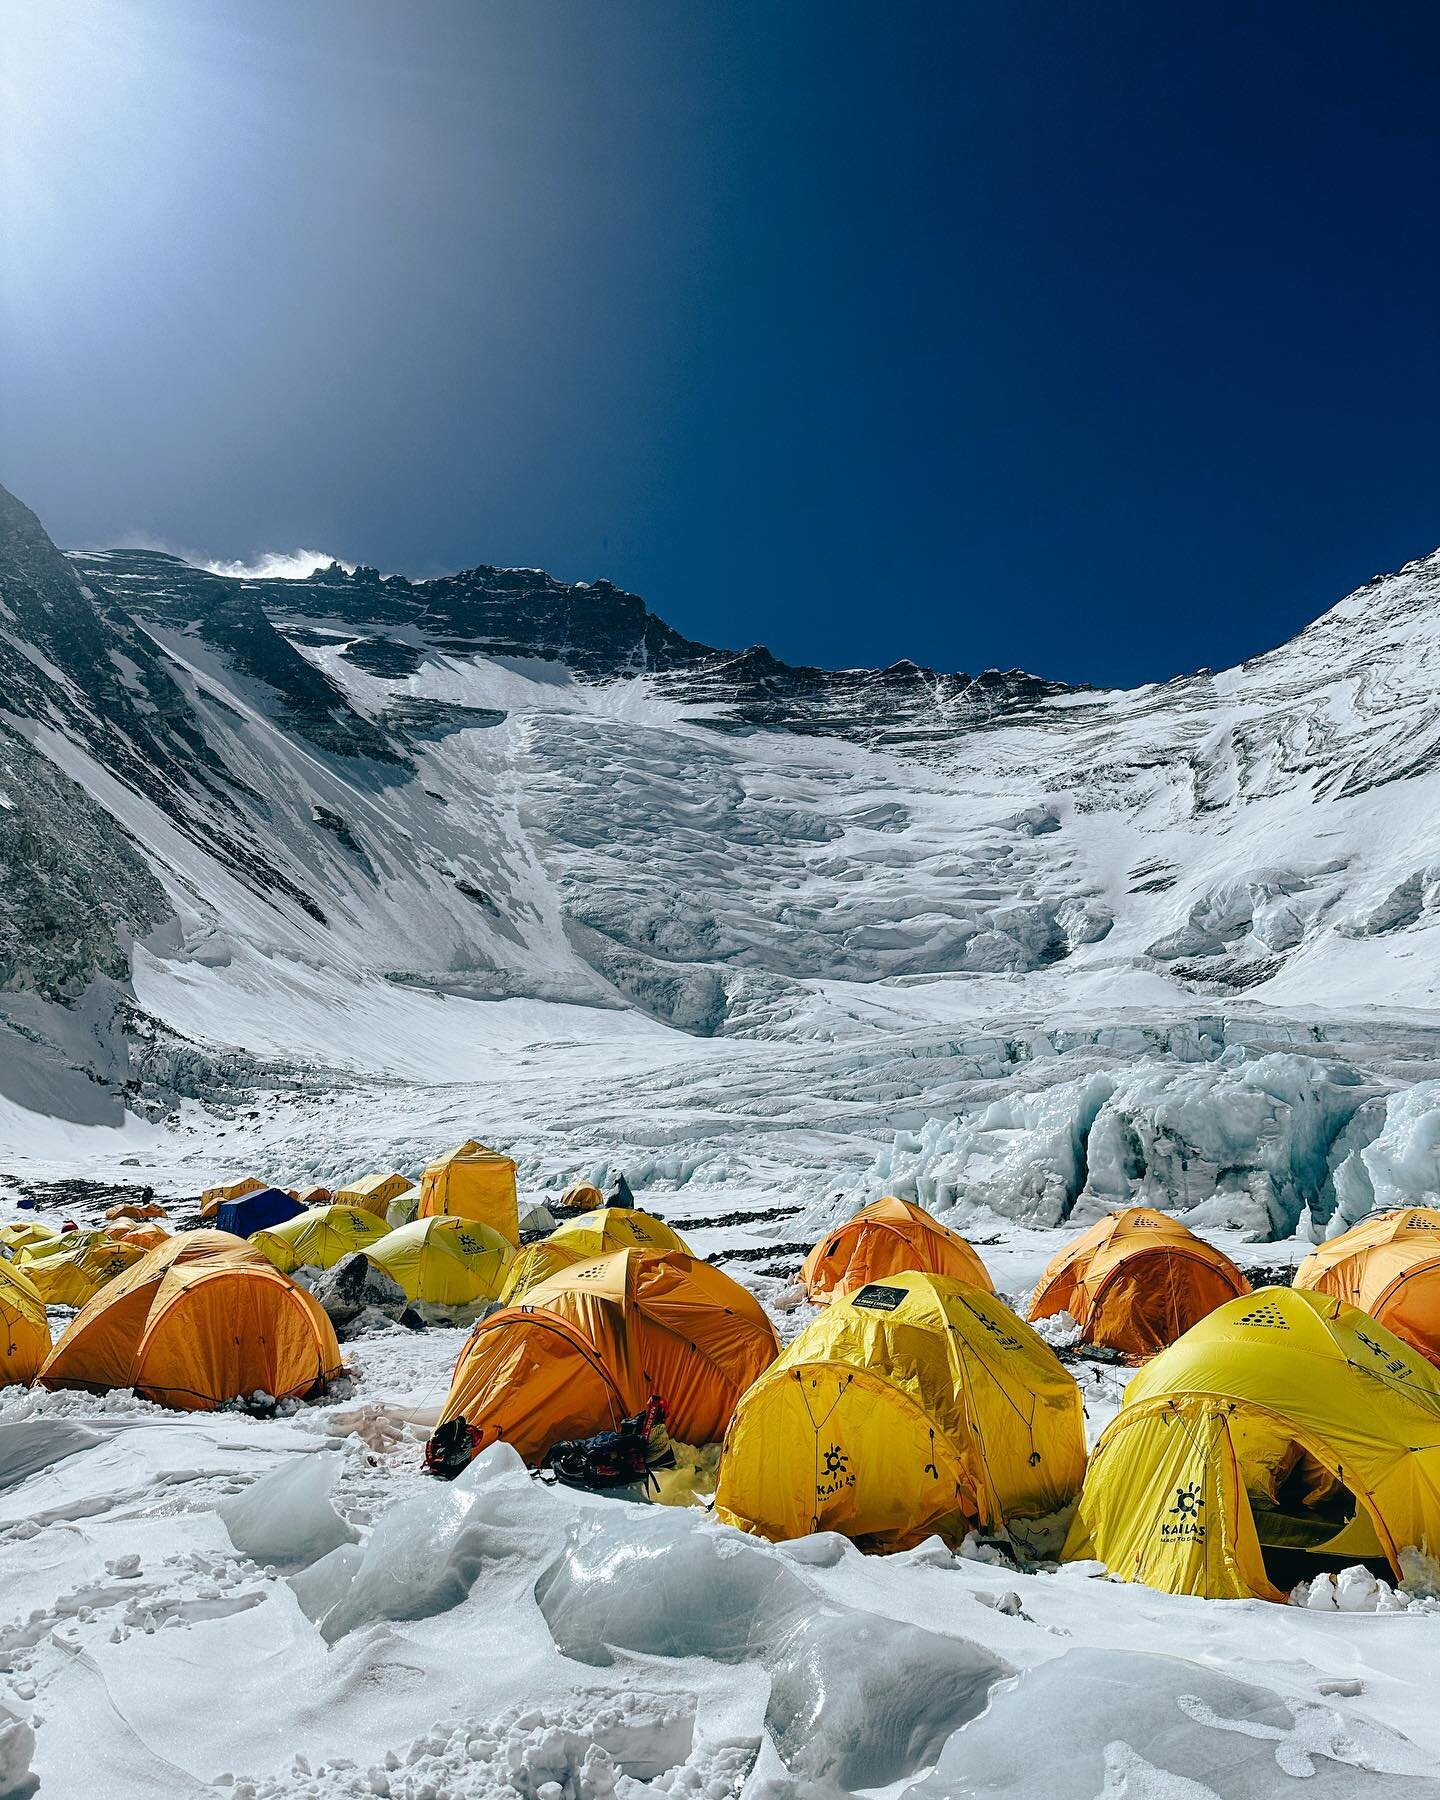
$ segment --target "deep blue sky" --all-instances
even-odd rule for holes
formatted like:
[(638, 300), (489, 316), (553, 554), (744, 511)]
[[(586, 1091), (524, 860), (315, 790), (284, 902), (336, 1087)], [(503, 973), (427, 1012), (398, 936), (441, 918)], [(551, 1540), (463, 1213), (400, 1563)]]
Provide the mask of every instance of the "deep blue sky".
[(1277, 643), (1353, 585), (1440, 543), (1440, 113), (1434, 91), (1440, 12), (1422, 5), (887, 3), (714, 0), (384, 0), (0, 1), (0, 476), (70, 545), (148, 538), (227, 559), (307, 546), (419, 574), (482, 561), (543, 565), (568, 579), (608, 573), (695, 637), (826, 663), (1018, 664), (1072, 679), (1135, 681), (1235, 660)]

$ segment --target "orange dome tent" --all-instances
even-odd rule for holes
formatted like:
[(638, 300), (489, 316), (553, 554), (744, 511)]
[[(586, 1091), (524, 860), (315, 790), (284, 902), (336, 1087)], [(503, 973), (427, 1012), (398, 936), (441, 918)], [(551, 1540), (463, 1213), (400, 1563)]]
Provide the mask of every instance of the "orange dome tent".
[(774, 1330), (756, 1298), (723, 1272), (682, 1252), (629, 1249), (564, 1269), (531, 1291), (524, 1304), (494, 1312), (476, 1326), (460, 1354), (439, 1424), (462, 1418), (475, 1432), (474, 1452), (503, 1437), (533, 1465), (553, 1444), (616, 1427), (657, 1393), (665, 1402), (672, 1437), (701, 1445), (720, 1439), (740, 1395), (779, 1352)]
[(417, 1217), (449, 1215), (477, 1220), (497, 1231), (516, 1247), (520, 1238), (515, 1162), (474, 1140), (468, 1140), (447, 1155), (426, 1167), (421, 1178)]
[(799, 1279), (812, 1301), (827, 1302), (903, 1271), (941, 1274), (993, 1293), (993, 1283), (980, 1257), (964, 1238), (936, 1220), (920, 1206), (888, 1195), (872, 1203), (823, 1237), (806, 1256)]
[(1294, 1287), (1339, 1298), (1369, 1314), (1431, 1362), (1440, 1367), (1440, 1209), (1417, 1207), (1393, 1210), (1365, 1220), (1317, 1247), (1301, 1264), (1294, 1279)]
[(636, 1208), (603, 1206), (570, 1216), (548, 1236), (525, 1247), (510, 1266), (502, 1298), (504, 1305), (518, 1303), (540, 1284), (567, 1267), (631, 1248), (655, 1251), (677, 1250), (692, 1255), (690, 1247), (678, 1233), (652, 1214)]
[(1251, 1291), (1246, 1277), (1228, 1257), (1169, 1215), (1143, 1206), (1108, 1214), (1064, 1248), (1047, 1265), (1036, 1288), (1027, 1316), (1032, 1322), (1065, 1311), (1075, 1319), (1088, 1343), (1139, 1361), (1168, 1346), (1222, 1304)]
[(566, 1213), (584, 1212), (605, 1207), (605, 1198), (601, 1190), (591, 1183), (580, 1181), (572, 1184), (561, 1194), (556, 1204), (556, 1210)]
[(79, 1312), (56, 1343), (38, 1376), (42, 1386), (97, 1391), (133, 1387), (141, 1397), (182, 1410), (210, 1410), (228, 1401), (262, 1392), (274, 1399), (303, 1396), (339, 1372), (340, 1356), (332, 1325), (316, 1301), (245, 1241), (216, 1230), (178, 1233), (118, 1276)]

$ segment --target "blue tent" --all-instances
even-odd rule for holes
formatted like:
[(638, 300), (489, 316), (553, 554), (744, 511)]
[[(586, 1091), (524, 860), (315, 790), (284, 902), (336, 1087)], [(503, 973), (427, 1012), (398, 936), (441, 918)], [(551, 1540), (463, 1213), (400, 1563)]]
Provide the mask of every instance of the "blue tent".
[(221, 1205), (213, 1222), (217, 1229), (244, 1237), (279, 1224), (307, 1210), (287, 1193), (274, 1187), (267, 1187)]

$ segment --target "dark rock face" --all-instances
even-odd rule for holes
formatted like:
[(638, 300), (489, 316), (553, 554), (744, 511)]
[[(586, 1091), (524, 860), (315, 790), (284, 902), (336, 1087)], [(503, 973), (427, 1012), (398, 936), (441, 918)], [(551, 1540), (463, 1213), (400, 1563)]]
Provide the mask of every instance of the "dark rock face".
[[(904, 660), (882, 670), (829, 670), (785, 664), (760, 645), (738, 653), (690, 641), (652, 613), (641, 599), (603, 580), (567, 585), (540, 571), (481, 566), (424, 583), (333, 564), (303, 581), (218, 579), (168, 556), (118, 550), (97, 558), (77, 558), (93, 581), (109, 585), (139, 614), (199, 633), (285, 696), (287, 725), (328, 749), (385, 760), (369, 723), (348, 712), (343, 698), (292, 646), (335, 646), (345, 660), (379, 680), (405, 680), (430, 653), (557, 662), (590, 681), (646, 674), (660, 677), (663, 692), (678, 700), (717, 709), (709, 722), (722, 731), (787, 730), (915, 752), (996, 720), (1012, 718), (1068, 687), (1017, 671), (938, 673)], [(442, 703), (403, 696), (390, 705), (384, 723), (398, 737), (431, 736), (501, 720), (441, 712)], [(315, 678), (302, 678), (275, 640)]]
[(316, 1273), (309, 1282), (310, 1290), (339, 1332), (352, 1327), (368, 1312), (398, 1321), (407, 1313), (409, 1304), (404, 1292), (389, 1274), (372, 1263), (362, 1252), (356, 1251), (342, 1258), (329, 1269)]
[(73, 559), (91, 589), (111, 597), (114, 614), (121, 617), (120, 608), (197, 638), (222, 653), (235, 670), (258, 685), (284, 727), (323, 749), (342, 756), (371, 758), (385, 765), (402, 760), (392, 741), (352, 709), (341, 690), (272, 626), (263, 605), (263, 586), (207, 573), (168, 555), (143, 550), (77, 554)]

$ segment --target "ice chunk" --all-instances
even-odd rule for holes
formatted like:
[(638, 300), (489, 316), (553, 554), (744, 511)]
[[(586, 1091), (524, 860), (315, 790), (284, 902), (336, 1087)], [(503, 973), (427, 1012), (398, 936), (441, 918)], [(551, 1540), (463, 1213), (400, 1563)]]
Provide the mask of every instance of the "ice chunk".
[(1180, 1068), (1142, 1062), (1128, 1073), (1098, 1115), (1088, 1138), (1088, 1180), (1075, 1216), (1082, 1221), (1119, 1205), (1146, 1204), (1191, 1214), (1193, 1223), (1238, 1226), (1258, 1238), (1291, 1233), (1308, 1205), (1328, 1206), (1331, 1146), (1372, 1091), (1350, 1067), (1277, 1052), (1231, 1066), (1225, 1062)]
[(1146, 1653), (1076, 1649), (1038, 1666), (993, 1696), (985, 1712), (950, 1737), (931, 1773), (904, 1790), (903, 1800), (1105, 1800), (1189, 1799), (1194, 1789), (1222, 1800), (1255, 1800), (1289, 1790), (1290, 1779), (1304, 1779), (1306, 1800), (1440, 1799), (1430, 1760), (1409, 1739), (1318, 1702), (1295, 1701), (1184, 1659)]
[(811, 1616), (771, 1653), (772, 1691), (765, 1721), (793, 1775), (804, 1782), (808, 1791), (847, 1790), (888, 1784), (933, 1761), (950, 1732), (982, 1711), (992, 1684), (1012, 1671), (991, 1653), (966, 1640), (941, 1636), (916, 1626), (849, 1609)]
[(260, 1563), (296, 1568), (310, 1565), (343, 1544), (354, 1542), (359, 1534), (337, 1514), (330, 1500), (339, 1472), (339, 1456), (321, 1451), (304, 1454), (221, 1503), (217, 1509), (236, 1549)]
[(537, 1581), (535, 1596), (559, 1649), (580, 1661), (608, 1665), (615, 1649), (673, 1657), (702, 1656), (733, 1663), (759, 1654), (816, 1604), (809, 1590), (772, 1550), (682, 1512), (656, 1508), (645, 1512), (643, 1533), (628, 1508), (572, 1526), (565, 1552)]
[(1341, 1228), (1373, 1208), (1440, 1203), (1440, 1080), (1427, 1079), (1385, 1100), (1382, 1126), (1353, 1149), (1336, 1170), (1334, 1180)]
[(322, 1632), (329, 1643), (374, 1620), (427, 1618), (461, 1604), (486, 1565), (520, 1556), (541, 1560), (554, 1517), (546, 1518), (548, 1495), (533, 1484), (522, 1460), (510, 1445), (492, 1444), (454, 1483), (434, 1483), (415, 1496), (396, 1503), (377, 1521), (347, 1588), (321, 1621)]
[(30, 1772), (35, 1749), (35, 1734), (31, 1724), (0, 1705), (0, 1800), (27, 1800), (39, 1787), (38, 1779)]
[(945, 1213), (963, 1197), (967, 1206), (984, 1205), (999, 1214), (1046, 1227), (1062, 1222), (1083, 1179), (1086, 1137), (1098, 1112), (1115, 1087), (1113, 1076), (1095, 1073), (1077, 1080), (1058, 1082), (1040, 1092), (1008, 1094), (957, 1120), (929, 1119), (918, 1134), (897, 1133), (893, 1147), (879, 1156), (865, 1181), (866, 1199), (886, 1191), (917, 1200), (933, 1212)]
[(354, 1576), (363, 1560), (364, 1552), (358, 1544), (347, 1542), (338, 1546), (308, 1568), (290, 1577), (289, 1583), (303, 1612), (315, 1623), (320, 1624), (327, 1615), (349, 1592)]

